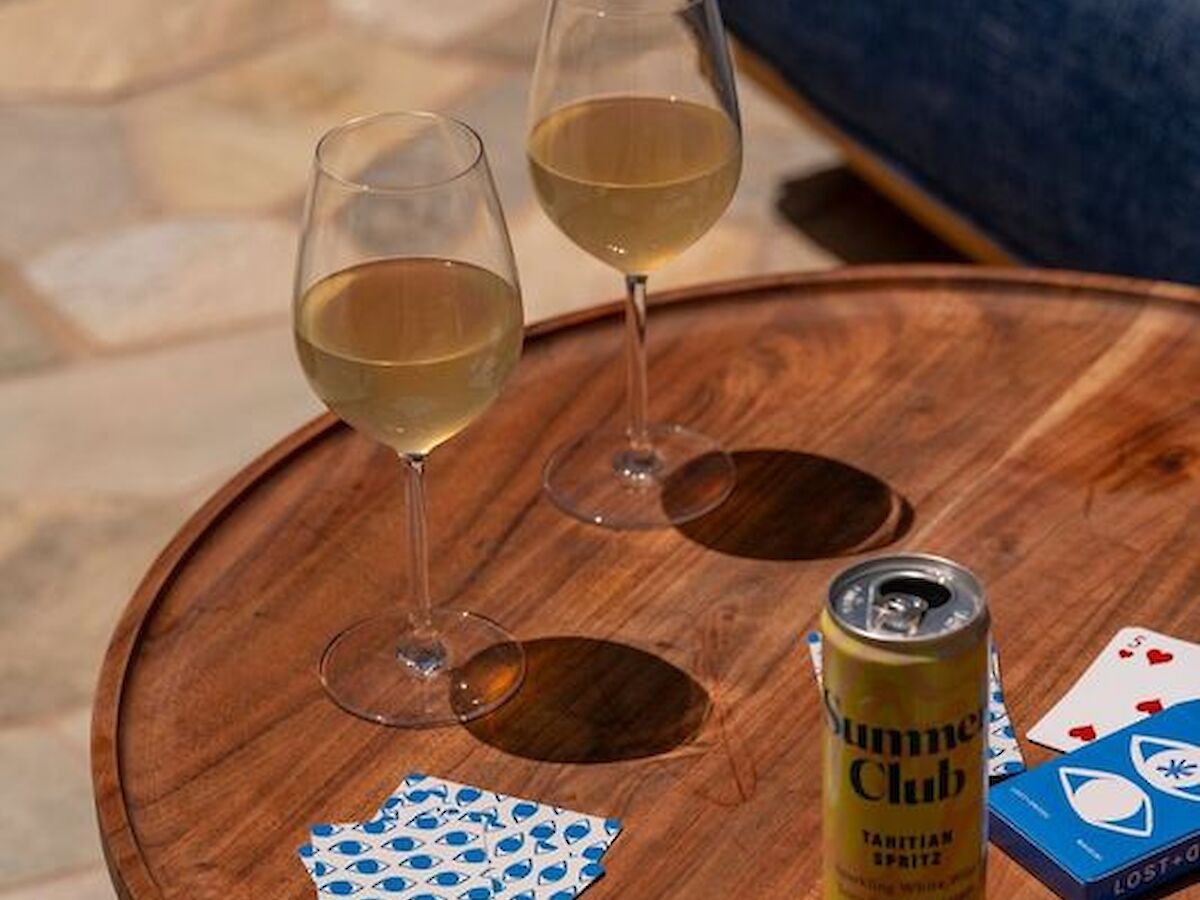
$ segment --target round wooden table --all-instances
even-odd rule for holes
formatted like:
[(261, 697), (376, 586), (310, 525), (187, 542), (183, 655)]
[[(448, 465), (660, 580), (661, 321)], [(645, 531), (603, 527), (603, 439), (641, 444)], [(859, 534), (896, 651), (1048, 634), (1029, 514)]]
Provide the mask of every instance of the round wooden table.
[[(402, 473), (391, 454), (325, 417), (287, 438), (228, 483), (173, 539), (128, 605), (103, 666), (94, 720), (93, 765), (99, 821), (114, 883), (132, 900), (239, 900), (313, 897), (311, 882), (294, 855), (310, 823), (367, 817), (407, 771), (418, 770), (625, 820), (626, 829), (605, 860), (608, 873), (588, 894), (601, 898), (813, 897), (819, 886), (819, 702), (800, 636), (813, 625), (829, 578), (858, 554), (901, 548), (941, 553), (973, 567), (988, 588), (1012, 716), (1021, 735), (1067, 688), (1117, 627), (1135, 623), (1198, 641), (1200, 578), (1200, 292), (1176, 286), (1092, 276), (952, 267), (882, 267), (717, 284), (659, 297), (651, 323), (652, 413), (723, 437), (738, 463), (739, 485), (725, 507), (676, 531), (616, 534), (566, 519), (539, 494), (541, 464), (554, 447), (582, 429), (623, 416), (622, 372), (615, 306), (536, 326), (505, 397), (478, 423), (431, 458), (435, 595), (500, 620), (528, 642), (529, 675), (521, 694), (500, 712), (469, 726), (418, 732), (379, 728), (339, 711), (324, 695), (315, 670), (323, 646), (345, 625), (394, 603), (404, 584)], [(1050, 892), (998, 850), (988, 872), (993, 897), (1044, 897)], [(1032, 765), (1048, 752), (1023, 744)]]

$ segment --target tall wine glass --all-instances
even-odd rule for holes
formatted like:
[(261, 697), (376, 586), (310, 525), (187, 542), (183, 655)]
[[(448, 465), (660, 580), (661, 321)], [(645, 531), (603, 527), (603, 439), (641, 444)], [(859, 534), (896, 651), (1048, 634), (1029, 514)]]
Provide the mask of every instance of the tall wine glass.
[(396, 611), (366, 619), (336, 636), (321, 659), (322, 682), (336, 703), (358, 716), (389, 725), (419, 727), (471, 719), (494, 709), (515, 693), (524, 675), (524, 651), (503, 628), (481, 615), (431, 606), (428, 574), (424, 474), (426, 455), (485, 412), (516, 365), (522, 344), (523, 316), (516, 270), (506, 227), (479, 135), (461, 122), (426, 113), (387, 113), (351, 121), (327, 133), (318, 144), (302, 228), (295, 286), (294, 323), (297, 352), (310, 385), (327, 406), (356, 430), (396, 451), (407, 475), (410, 595)]
[(665, 527), (695, 518), (719, 505), (732, 489), (735, 475), (731, 459), (713, 439), (678, 425), (648, 423), (645, 337), (647, 276), (695, 242), (715, 223), (732, 198), (741, 170), (741, 132), (734, 78), (716, 0), (552, 0), (540, 45), (530, 103), (527, 151), (532, 180), (544, 211), (574, 243), (626, 276), (627, 428), (593, 431), (558, 449), (544, 471), (544, 490), (561, 509), (582, 520), (621, 529)]

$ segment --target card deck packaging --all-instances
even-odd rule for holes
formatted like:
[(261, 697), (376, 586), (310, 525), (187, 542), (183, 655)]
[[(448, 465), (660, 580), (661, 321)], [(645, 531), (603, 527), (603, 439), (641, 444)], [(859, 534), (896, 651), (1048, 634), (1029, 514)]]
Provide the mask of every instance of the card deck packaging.
[(1158, 889), (1189, 872), (1200, 871), (1200, 700), (1178, 704), (993, 787), (989, 794), (990, 838), (1065, 900), (1103, 900), (1134, 897), (1149, 890)]

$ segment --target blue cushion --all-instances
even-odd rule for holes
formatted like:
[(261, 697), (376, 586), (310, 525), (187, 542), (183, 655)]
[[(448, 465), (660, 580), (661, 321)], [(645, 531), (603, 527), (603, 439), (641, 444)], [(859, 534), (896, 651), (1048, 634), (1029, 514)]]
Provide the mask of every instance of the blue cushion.
[(729, 28), (833, 122), (1021, 258), (1034, 263), (1200, 282), (1200, 4), (1141, 0), (727, 0), (722, 10)]

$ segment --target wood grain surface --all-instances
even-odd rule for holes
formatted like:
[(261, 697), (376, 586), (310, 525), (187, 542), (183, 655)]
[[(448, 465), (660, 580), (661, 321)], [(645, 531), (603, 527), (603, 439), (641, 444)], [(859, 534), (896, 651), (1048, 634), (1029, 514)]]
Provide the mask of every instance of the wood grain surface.
[[(800, 634), (813, 625), (829, 578), (858, 555), (887, 548), (935, 551), (970, 565), (987, 585), (1013, 720), (1021, 735), (1061, 695), (1117, 627), (1134, 623), (1200, 641), (1200, 315), (1200, 291), (1096, 276), (947, 267), (888, 267), (713, 285), (660, 298), (650, 324), (652, 412), (722, 437), (738, 459), (740, 483), (727, 505), (685, 529), (621, 535), (567, 520), (538, 494), (541, 463), (560, 441), (623, 412), (619, 329), (610, 308), (534, 328), (518, 373), (496, 407), (431, 458), (435, 595), (501, 620), (529, 643), (530, 679), (513, 704), (472, 727), (410, 733), (373, 726), (342, 713), (323, 695), (315, 670), (322, 648), (337, 630), (392, 603), (403, 586), (401, 471), (389, 454), (326, 417), (286, 439), (229, 483), (184, 527), (151, 569), (120, 622), (103, 668), (93, 726), (93, 773), (104, 845), (118, 890), (132, 900), (300, 900), (314, 892), (294, 854), (310, 823), (368, 816), (405, 772), (415, 769), (626, 820), (626, 830), (605, 861), (608, 871), (589, 898), (800, 898), (816, 895), (819, 872), (819, 706)], [(991, 852), (988, 890), (1011, 899), (1050, 893), (998, 850)], [(1025, 743), (1031, 764), (1049, 754)]]

